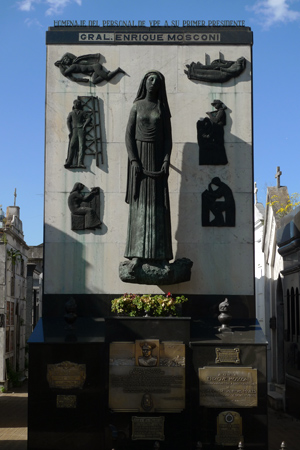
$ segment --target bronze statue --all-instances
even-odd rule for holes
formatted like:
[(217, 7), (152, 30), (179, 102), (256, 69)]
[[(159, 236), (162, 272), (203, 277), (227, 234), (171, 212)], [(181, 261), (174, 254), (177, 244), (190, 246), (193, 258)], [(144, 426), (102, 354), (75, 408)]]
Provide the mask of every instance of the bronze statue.
[(100, 191), (99, 187), (92, 188), (90, 192), (86, 195), (82, 193), (82, 192), (85, 187), (82, 183), (76, 182), (68, 198), (68, 205), (70, 210), (72, 214), (72, 230), (76, 230), (93, 229), (101, 228), (100, 213)]
[(147, 260), (158, 260), (167, 262), (173, 258), (171, 240), (171, 228), (168, 183), (169, 168), (172, 145), (170, 113), (166, 92), (164, 75), (157, 71), (149, 71), (144, 77), (141, 83), (129, 117), (126, 133), (126, 144), (129, 161), (126, 198), (126, 202), (130, 205), (126, 248), (125, 253), (126, 258), (133, 260), (134, 265), (138, 259)]
[(222, 83), (227, 81), (240, 75), (244, 70), (246, 66), (246, 60), (243, 56), (234, 61), (228, 61), (221, 59), (214, 60), (210, 65), (204, 65), (199, 62), (195, 63), (193, 61), (190, 65), (186, 65), (187, 69), (183, 71), (189, 79), (199, 81), (211, 82), (218, 83)]
[(150, 70), (142, 80), (130, 114), (125, 138), (128, 155), (128, 170), (126, 196), (126, 201), (129, 205), (127, 240), (124, 257), (130, 260), (119, 263), (119, 278), (125, 282), (153, 285), (166, 285), (190, 281), (192, 262), (187, 258), (181, 258), (171, 263), (169, 261), (173, 258), (171, 238), (171, 227), (168, 182), (170, 159), (172, 146), (171, 125), (171, 116), (167, 98), (164, 75), (155, 70)]
[(199, 148), (199, 165), (224, 165), (228, 163), (224, 143), (224, 127), (226, 124), (226, 111), (227, 107), (219, 100), (215, 100), (210, 104), (217, 110), (213, 111), (207, 112), (208, 117), (201, 119), (197, 122), (197, 136)]
[(87, 168), (84, 164), (85, 148), (85, 137), (86, 133), (85, 130), (87, 126), (91, 121), (90, 115), (87, 111), (83, 111), (83, 107), (81, 101), (77, 98), (73, 103), (73, 107), (72, 112), (69, 113), (67, 120), (67, 124), (69, 132), (69, 145), (67, 158), (64, 167), (67, 168)]
[(74, 74), (80, 74), (87, 75), (91, 77), (91, 82), (96, 85), (104, 81), (109, 81), (119, 73), (125, 74), (125, 71), (120, 68), (120, 67), (113, 71), (107, 71), (100, 62), (101, 55), (99, 53), (95, 54), (90, 54), (84, 55), (77, 57), (73, 54), (66, 52), (61, 59), (55, 62), (55, 66), (59, 68), (63, 76), (75, 82), (82, 82), (87, 83), (90, 81), (88, 78), (78, 77), (74, 76)]

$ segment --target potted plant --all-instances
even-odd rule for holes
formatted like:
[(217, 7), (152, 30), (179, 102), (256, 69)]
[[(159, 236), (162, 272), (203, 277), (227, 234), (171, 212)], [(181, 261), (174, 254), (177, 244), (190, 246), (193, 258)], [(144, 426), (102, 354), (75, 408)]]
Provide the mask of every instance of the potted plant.
[(142, 295), (138, 294), (128, 294), (126, 293), (120, 297), (112, 300), (111, 307), (111, 311), (123, 315), (132, 317), (145, 316), (163, 317), (174, 316), (179, 316), (180, 305), (181, 305), (188, 300), (184, 295), (173, 297), (169, 291), (167, 294), (146, 294)]

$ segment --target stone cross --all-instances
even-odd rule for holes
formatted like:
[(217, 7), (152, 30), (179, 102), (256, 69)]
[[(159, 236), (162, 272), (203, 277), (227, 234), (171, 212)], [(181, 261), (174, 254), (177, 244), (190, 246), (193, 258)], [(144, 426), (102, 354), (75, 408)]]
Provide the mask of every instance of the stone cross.
[(258, 191), (257, 184), (258, 183), (254, 182), (254, 192), (255, 200), (255, 204), (257, 204), (257, 193)]
[(277, 166), (277, 172), (275, 176), (276, 179), (277, 177), (277, 188), (280, 188), (280, 177), (282, 174), (282, 172), (280, 170), (280, 166)]
[(14, 194), (14, 206), (16, 206), (16, 202), (17, 192), (15, 187)]

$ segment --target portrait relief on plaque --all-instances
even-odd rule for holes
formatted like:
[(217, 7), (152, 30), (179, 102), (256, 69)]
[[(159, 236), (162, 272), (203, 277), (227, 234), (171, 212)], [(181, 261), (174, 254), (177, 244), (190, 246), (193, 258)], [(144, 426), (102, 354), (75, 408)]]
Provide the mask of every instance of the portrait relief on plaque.
[(185, 407), (185, 345), (177, 342), (160, 342), (156, 339), (146, 339), (133, 342), (114, 342), (110, 344), (109, 390), (109, 408), (114, 411), (141, 412), (147, 413), (156, 412), (181, 412)]

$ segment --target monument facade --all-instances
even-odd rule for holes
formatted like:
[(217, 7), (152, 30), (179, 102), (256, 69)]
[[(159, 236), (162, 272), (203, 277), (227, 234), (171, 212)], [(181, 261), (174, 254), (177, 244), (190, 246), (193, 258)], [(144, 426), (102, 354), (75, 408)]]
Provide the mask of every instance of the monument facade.
[[(51, 27), (47, 33), (46, 150), (45, 219), (45, 265), (44, 294), (49, 300), (43, 314), (59, 313), (70, 294), (77, 296), (83, 314), (88, 314), (85, 307), (90, 298), (99, 315), (109, 314), (109, 300), (124, 292), (143, 293), (160, 293), (165, 290), (189, 296), (189, 306), (195, 313), (208, 316), (225, 295), (238, 307), (238, 315), (254, 318), (252, 158), (252, 31), (246, 27), (91, 27)], [(75, 226), (67, 202), (76, 182), (83, 185), (82, 195), (87, 196), (96, 185), (99, 189), (98, 227)], [(150, 120), (136, 121), (153, 103), (146, 104), (142, 94), (149, 73), (156, 74), (160, 88)], [(173, 265), (178, 261), (188, 262), (187, 275), (177, 278), (177, 271), (186, 270)], [(165, 267), (175, 267), (176, 275), (163, 278)], [(120, 264), (127, 260), (126, 274), (119, 273)], [(158, 278), (149, 281), (149, 272), (159, 273)], [(146, 277), (139, 278), (147, 270)]]
[[(29, 390), (29, 449), (64, 450), (86, 445), (91, 449), (152, 449), (163, 445), (165, 449), (195, 448), (199, 441), (211, 446), (236, 445), (243, 438), (256, 448), (266, 448), (266, 422), (264, 349), (266, 344), (255, 322), (253, 262), (252, 33), (248, 27), (58, 27), (47, 31), (47, 76), (46, 109), (44, 315), (29, 342), (32, 379)], [(189, 297), (182, 305), (182, 317), (115, 317), (110, 310), (111, 300), (126, 292), (133, 294), (165, 294), (165, 302), (172, 300), (171, 292), (176, 295)], [(264, 421), (258, 437), (252, 436), (250, 424), (262, 417)], [(45, 409), (49, 420), (42, 419)], [(45, 402), (40, 402), (41, 391)]]

